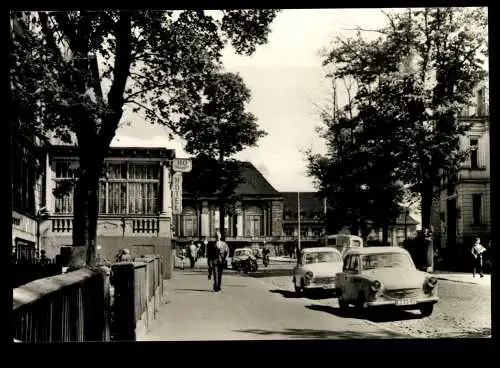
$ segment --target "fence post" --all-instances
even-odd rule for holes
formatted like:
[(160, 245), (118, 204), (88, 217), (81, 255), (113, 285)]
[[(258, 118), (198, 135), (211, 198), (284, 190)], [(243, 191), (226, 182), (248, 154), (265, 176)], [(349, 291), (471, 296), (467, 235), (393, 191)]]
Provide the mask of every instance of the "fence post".
[(135, 331), (136, 327), (135, 302), (135, 281), (134, 264), (129, 262), (113, 264), (111, 272), (111, 282), (114, 287), (113, 320), (112, 327), (114, 336), (114, 340), (121, 341), (136, 341), (136, 335)]

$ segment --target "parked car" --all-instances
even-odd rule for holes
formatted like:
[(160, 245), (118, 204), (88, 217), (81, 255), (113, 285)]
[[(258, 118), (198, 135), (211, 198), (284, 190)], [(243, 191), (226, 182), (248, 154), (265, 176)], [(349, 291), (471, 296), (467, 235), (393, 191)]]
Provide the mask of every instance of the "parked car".
[(424, 317), (432, 315), (434, 304), (438, 302), (437, 287), (437, 278), (427, 273), (417, 269), (408, 251), (399, 247), (371, 247), (365, 248), (353, 249), (347, 252), (344, 258), (343, 270), (336, 275), (338, 299), (340, 308), (345, 309), (351, 304), (360, 309), (389, 306), (405, 309), (418, 309)]
[(297, 261), (297, 265), (294, 267), (292, 280), (296, 292), (300, 294), (306, 291), (317, 290), (327, 290), (333, 293), (336, 291), (336, 274), (342, 270), (342, 258), (340, 253), (337, 249), (330, 247), (316, 247), (303, 249), (300, 253)]
[(347, 234), (336, 234), (332, 235), (326, 235), (320, 238), (319, 242), (320, 246), (327, 247), (332, 247), (337, 249), (341, 254), (343, 258), (346, 253), (351, 249), (363, 248), (364, 246), (363, 239), (359, 236)]
[(237, 248), (239, 249), (235, 249), (233, 256), (231, 260), (231, 265), (232, 269), (236, 270), (240, 270), (242, 266), (242, 262), (246, 262), (249, 258), (253, 258), (256, 262), (256, 259), (251, 248)]

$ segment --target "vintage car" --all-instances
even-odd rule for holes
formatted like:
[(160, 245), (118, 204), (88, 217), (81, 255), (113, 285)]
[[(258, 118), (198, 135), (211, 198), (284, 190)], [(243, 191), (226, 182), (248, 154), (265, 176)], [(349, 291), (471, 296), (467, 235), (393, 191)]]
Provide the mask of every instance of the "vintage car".
[(363, 248), (364, 244), (362, 238), (358, 236), (349, 234), (337, 234), (333, 235), (325, 235), (319, 239), (319, 246), (331, 247), (336, 248), (341, 254), (343, 258), (347, 252), (351, 249)]
[(237, 270), (241, 269), (242, 265), (242, 261), (243, 262), (247, 261), (249, 257), (254, 260), (256, 261), (256, 259), (251, 248), (237, 248), (239, 249), (235, 249), (233, 256), (231, 260), (231, 265), (232, 269)]
[(336, 281), (335, 276), (342, 268), (342, 258), (340, 252), (334, 248), (328, 247), (316, 247), (314, 248), (306, 248), (301, 251), (297, 260), (297, 265), (294, 267), (292, 280), (296, 291), (299, 294), (306, 291), (319, 290), (327, 290), (333, 293), (336, 291)]
[(389, 306), (405, 309), (418, 309), (424, 317), (432, 315), (434, 304), (438, 302), (437, 289), (437, 278), (427, 273), (417, 269), (408, 251), (402, 248), (381, 246), (355, 249), (348, 251), (344, 258), (343, 270), (336, 275), (339, 306), (343, 310), (351, 304), (360, 309), (376, 307)]

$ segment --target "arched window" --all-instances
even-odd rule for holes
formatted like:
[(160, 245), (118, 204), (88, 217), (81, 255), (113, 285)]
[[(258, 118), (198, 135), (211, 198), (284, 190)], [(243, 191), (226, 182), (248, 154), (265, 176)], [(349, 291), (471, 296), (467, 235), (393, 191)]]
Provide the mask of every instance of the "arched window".
[(196, 211), (194, 208), (190, 207), (185, 207), (183, 208), (182, 217), (182, 235), (185, 237), (196, 237), (197, 235), (197, 218)]
[(263, 235), (263, 210), (256, 206), (250, 206), (245, 209), (245, 237), (257, 237)]

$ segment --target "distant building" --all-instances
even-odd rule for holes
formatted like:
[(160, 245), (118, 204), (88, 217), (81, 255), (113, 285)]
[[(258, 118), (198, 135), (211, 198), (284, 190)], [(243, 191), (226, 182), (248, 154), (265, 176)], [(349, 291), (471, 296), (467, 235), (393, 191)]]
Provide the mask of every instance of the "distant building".
[[(261, 245), (265, 241), (271, 244), (277, 244), (281, 241), (282, 233), (283, 207), (283, 199), (280, 193), (274, 189), (259, 171), (249, 162), (239, 162), (239, 168), (242, 181), (235, 190), (237, 199), (233, 205), (233, 211), (228, 211), (225, 220), (225, 230), (226, 240), (232, 251), (239, 246), (254, 246)], [(193, 188), (193, 182), (197, 180), (195, 171), (183, 174), (183, 189), (182, 214), (175, 216), (175, 232), (177, 244), (181, 246), (192, 240), (198, 241), (205, 237), (209, 240), (215, 240), (216, 233), (219, 229), (219, 211), (215, 195), (210, 193), (198, 194), (191, 193), (189, 188)], [(193, 167), (198, 163), (193, 158)]]
[(459, 118), (471, 124), (469, 130), (460, 139), (461, 149), (470, 151), (469, 156), (454, 177), (443, 174), (440, 187), (435, 189), (439, 192), (439, 198), (433, 203), (432, 220), (435, 245), (443, 250), (442, 254), (447, 254), (450, 259), (458, 259), (468, 255), (475, 237), (480, 237), (485, 245), (489, 241), (491, 232), (490, 181), (490, 150), (489, 117), (488, 84), (484, 82), (477, 85), (475, 89), (475, 95), (476, 101), (461, 114)]

